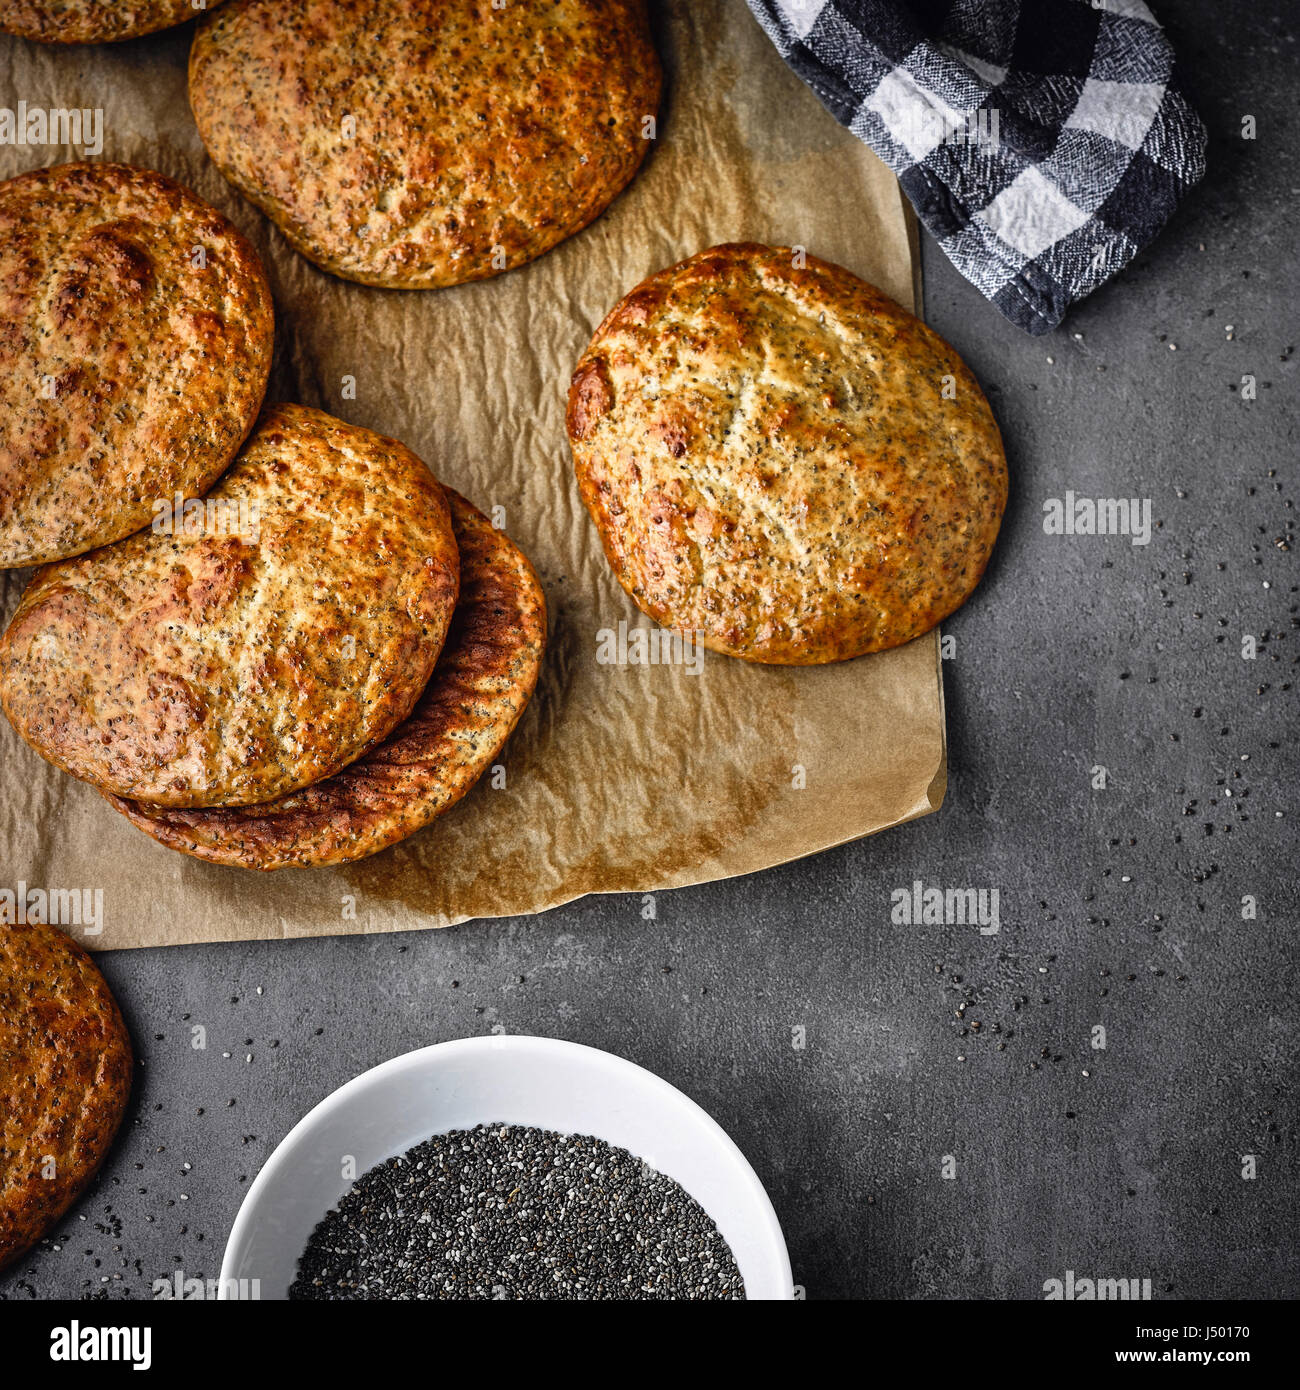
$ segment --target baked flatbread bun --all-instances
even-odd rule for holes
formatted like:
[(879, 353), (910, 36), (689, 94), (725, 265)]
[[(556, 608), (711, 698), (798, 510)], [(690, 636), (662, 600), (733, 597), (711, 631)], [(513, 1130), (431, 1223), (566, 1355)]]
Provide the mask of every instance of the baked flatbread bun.
[(88, 43), (117, 41), (151, 33), (180, 24), (220, 4), (223, 0), (0, 0), (0, 31), (47, 43)]
[(233, 0), (200, 24), (190, 56), (190, 101), (202, 141), (225, 176), (279, 226), (299, 253), (337, 276), (375, 286), (430, 288), (486, 278), (530, 261), (591, 222), (632, 179), (649, 146), (662, 78), (641, 0), (351, 0)]
[(16, 924), (0, 916), (0, 1095), (5, 1099), (0, 1114), (0, 1267), (15, 1259), (47, 1233), (85, 1190), (101, 1163), (123, 1118), (131, 1087), (132, 1057), (128, 1034), (109, 988), (83, 949), (53, 926)]
[(47, 760), (103, 790), (168, 806), (241, 805), (269, 800), (328, 776), (355, 760), (406, 718), (429, 678), (457, 598), (458, 555), (444, 493), (420, 458), (398, 443), (300, 405), (278, 405), (267, 410), (238, 459), (203, 504), (200, 535), (143, 533), (37, 572), (0, 643), (0, 701), (18, 732)]
[(160, 174), (123, 165), (78, 163), (31, 171), (0, 184), (0, 561), (0, 568), (27, 566), (75, 555), (130, 534), (150, 522), (155, 500), (204, 493), (232, 460), (258, 414), (272, 357), (273, 317), (270, 291), (256, 252), (232, 224), (188, 190)]
[(430, 681), (410, 717), (379, 746), (335, 776), (267, 805), (235, 809), (170, 811), (110, 796), (113, 806), (160, 843), (208, 861), (259, 869), (344, 863), (378, 852), (421, 829), (456, 803), (492, 763), (523, 712), (536, 683), (546, 636), (545, 604), (541, 588), (523, 553), (461, 496), (447, 488), (461, 559), (460, 598), (448, 637)]
[(836, 661), (900, 645), (929, 630), (966, 600), (985, 570), (1004, 510), (1008, 477), (1000, 435), (982, 391), (955, 352), (924, 324), (849, 271), (788, 248), (735, 244), (716, 247), (654, 275), (627, 295), (601, 324), (572, 376), (567, 418), (579, 486), (619, 582), (642, 610), (665, 626), (698, 633), (707, 648), (757, 662), (802, 665)]

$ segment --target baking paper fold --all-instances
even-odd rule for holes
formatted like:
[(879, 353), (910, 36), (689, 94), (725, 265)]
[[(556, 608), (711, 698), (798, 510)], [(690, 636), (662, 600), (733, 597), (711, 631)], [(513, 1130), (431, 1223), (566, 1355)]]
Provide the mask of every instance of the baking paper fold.
[[(759, 667), (708, 652), (696, 663), (634, 664), (653, 627), (618, 587), (579, 498), (563, 424), (569, 373), (597, 323), (620, 297), (648, 274), (720, 241), (753, 240), (795, 245), (852, 269), (910, 308), (915, 302), (915, 236), (895, 177), (790, 74), (740, 0), (679, 0), (652, 7), (668, 80), (655, 145), (639, 177), (595, 224), (534, 263), (493, 280), (443, 291), (390, 291), (349, 284), (314, 268), (225, 183), (202, 149), (189, 112), (184, 76), (192, 26), (118, 45), (52, 49), (0, 35), (0, 106), (102, 111), (104, 158), (158, 169), (182, 181), (232, 218), (263, 255), (276, 301), (276, 352), (268, 398), (302, 402), (406, 442), (438, 475), (500, 521), (532, 559), (545, 586), (552, 632), (538, 692), (491, 774), (435, 825), (376, 857), (338, 868), (258, 873), (209, 865), (157, 845), (116, 814), (95, 791), (47, 765), (0, 719), (0, 889), (61, 890), (64, 913), (75, 899), (97, 919), (71, 928), (92, 949), (418, 929), (483, 918), (537, 913), (592, 892), (650, 892), (758, 871), (937, 810), (946, 781), (942, 679), (937, 632), (890, 652), (822, 668)], [(2, 146), (0, 177), (81, 156), (74, 148)], [(5, 616), (14, 608), (28, 572), (0, 575)]]

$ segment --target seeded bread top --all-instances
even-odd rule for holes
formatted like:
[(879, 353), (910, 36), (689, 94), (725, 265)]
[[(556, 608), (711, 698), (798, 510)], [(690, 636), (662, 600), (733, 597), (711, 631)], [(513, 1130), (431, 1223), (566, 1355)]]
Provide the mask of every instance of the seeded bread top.
[(190, 101), (201, 137), (222, 173), (279, 225), (297, 251), (338, 276), (377, 286), (427, 288), (483, 279), (530, 261), (593, 220), (631, 179), (651, 143), (644, 123), (656, 113), (662, 77), (641, 0), (434, 0), (233, 0), (201, 24), (190, 55)]
[(754, 661), (778, 664), (821, 664), (899, 645), (931, 628), (966, 599), (984, 572), (1005, 506), (1008, 476), (1000, 436), (984, 396), (957, 354), (925, 325), (850, 272), (792, 249), (735, 243), (714, 248), (650, 277), (613, 308), (580, 359), (571, 384), (567, 421), (582, 496), (620, 583), (644, 611), (666, 626), (700, 632), (706, 647)]
[(407, 716), (426, 683), (444, 640), (457, 594), (458, 556), (445, 495), (423, 462), (401, 444), (302, 406), (278, 405), (267, 410), (239, 458), (207, 499), (194, 536), (178, 523), (172, 535), (146, 530), (115, 544), (38, 571), (0, 642), (0, 701), (18, 732), (50, 762), (106, 791), (170, 806), (237, 805), (264, 802), (335, 773), (382, 739)]
[(87, 954), (58, 929), (44, 925), (18, 925), (0, 920), (0, 1095), (5, 1098), (0, 1114), (0, 1267), (19, 1256), (54, 1225), (87, 1186), (104, 1157), (123, 1116), (131, 1086), (132, 1057), (128, 1035), (110, 990)]
[(446, 489), (460, 555), (460, 596), (447, 640), (429, 682), (411, 715), (376, 748), (334, 776), (268, 804), (238, 808), (171, 810), (110, 796), (109, 801), (143, 831), (165, 845), (211, 862), (261, 869), (344, 863), (375, 853), (423, 828), (462, 798), (494, 760), (522, 714), (537, 681), (546, 635), (545, 598), (524, 554), (480, 512), (451, 489)]
[(232, 224), (187, 189), (160, 174), (123, 165), (79, 163), (32, 171), (0, 184), (0, 568), (31, 565), (75, 555), (130, 534), (149, 522), (157, 499), (204, 493), (231, 461), (255, 420), (265, 389), (272, 351), (273, 315), (268, 283), (256, 252)]
[(119, 41), (151, 33), (183, 23), (220, 4), (223, 0), (0, 0), (0, 31), (47, 43), (91, 43)]

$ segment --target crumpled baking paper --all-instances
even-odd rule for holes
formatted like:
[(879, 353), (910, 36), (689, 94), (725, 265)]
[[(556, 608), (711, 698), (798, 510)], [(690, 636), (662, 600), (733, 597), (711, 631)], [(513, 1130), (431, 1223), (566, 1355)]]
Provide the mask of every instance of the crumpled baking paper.
[[(53, 50), (0, 35), (0, 106), (102, 112), (102, 151), (46, 146), (0, 146), (0, 177), (87, 154), (156, 168), (191, 186), (248, 233), (266, 263), (276, 303), (276, 353), (268, 399), (296, 400), (405, 441), (444, 479), (498, 519), (531, 557), (545, 586), (552, 631), (537, 694), (490, 775), (434, 826), (376, 857), (338, 868), (261, 874), (206, 864), (158, 846), (113, 811), (95, 791), (47, 765), (0, 719), (0, 885), (64, 919), (91, 949), (414, 929), (539, 912), (592, 892), (646, 893), (756, 871), (885, 829), (938, 808), (946, 780), (942, 683), (937, 632), (894, 651), (824, 668), (764, 668), (678, 646), (669, 664), (638, 664), (655, 630), (617, 586), (578, 495), (563, 424), (570, 370), (603, 314), (645, 275), (717, 242), (748, 239), (800, 246), (852, 269), (909, 307), (914, 304), (915, 238), (895, 178), (857, 139), (837, 126), (775, 53), (744, 6), (723, 0), (675, 0), (651, 7), (668, 80), (653, 150), (635, 182), (594, 225), (534, 263), (489, 281), (448, 290), (400, 292), (350, 285), (314, 268), (225, 183), (202, 149), (190, 115), (184, 79), (192, 26), (118, 45)], [(0, 576), (5, 615), (15, 606), (27, 573)], [(93, 140), (94, 114), (84, 120), (83, 144)]]

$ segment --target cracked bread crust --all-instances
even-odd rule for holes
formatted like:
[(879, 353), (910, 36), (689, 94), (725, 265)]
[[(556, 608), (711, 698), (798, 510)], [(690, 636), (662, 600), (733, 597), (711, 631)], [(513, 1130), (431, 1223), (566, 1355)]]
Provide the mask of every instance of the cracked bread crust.
[(306, 0), (288, 7), (279, 0), (232, 0), (200, 25), (190, 56), (190, 100), (199, 133), (221, 172), (280, 227), (296, 250), (334, 275), (378, 287), (432, 288), (486, 278), (532, 260), (593, 221), (632, 178), (649, 148), (642, 123), (657, 111), (662, 77), (643, 0), (513, 0), (500, 7), (487, 0)]
[(188, 190), (161, 174), (124, 165), (78, 163), (30, 171), (0, 185), (0, 569), (48, 563), (119, 539), (149, 523), (156, 499), (204, 494), (233, 458), (257, 416), (270, 370), (274, 317), (269, 287), (257, 253), (232, 224)]
[(211, 862), (264, 870), (345, 863), (374, 854), (423, 828), (458, 802), (492, 764), (525, 709), (537, 681), (546, 638), (545, 600), (539, 583), (523, 552), (460, 495), (446, 488), (461, 559), (460, 597), (450, 631), (430, 681), (412, 713), (383, 743), (335, 776), (264, 806), (208, 810), (168, 810), (109, 796), (110, 803), (140, 829), (168, 847)]
[(102, 790), (168, 806), (240, 805), (267, 801), (335, 773), (382, 739), (408, 715), (433, 669), (457, 596), (458, 556), (445, 495), (425, 465), (405, 446), (307, 407), (281, 404), (268, 408), (239, 458), (204, 502), (224, 501), (232, 509), (197, 535), (144, 533), (37, 572), (0, 643), (0, 701), (17, 731), (42, 757)]
[(131, 1090), (132, 1056), (129, 1038), (114, 998), (86, 952), (55, 927), (39, 924), (19, 925), (0, 921), (0, 1093), (6, 1101), (0, 1115), (0, 1268), (19, 1257), (51, 1229), (86, 1189), (106, 1154), (123, 1117)]
[(223, 0), (205, 0), (198, 7), (190, 0), (0, 0), (0, 31), (45, 43), (76, 44), (120, 41), (179, 25), (220, 4)]
[(649, 278), (614, 307), (579, 360), (570, 387), (567, 422), (580, 490), (619, 582), (642, 610), (667, 627), (699, 632), (708, 648), (756, 662), (810, 666), (898, 646), (927, 631), (963, 603), (984, 573), (1006, 503), (1007, 471), (1000, 435), (981, 389), (954, 351), (925, 325), (850, 272), (788, 248), (733, 243), (712, 248)]

